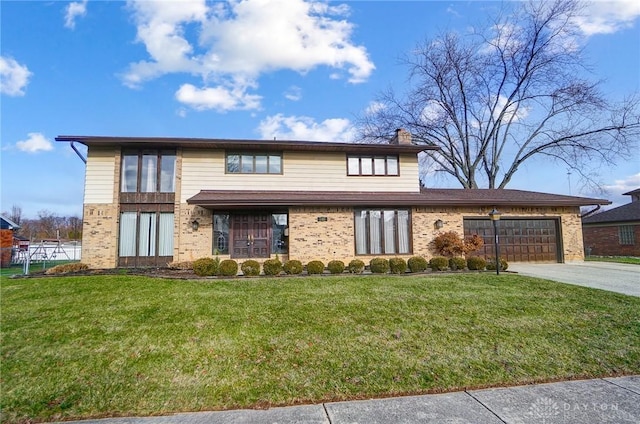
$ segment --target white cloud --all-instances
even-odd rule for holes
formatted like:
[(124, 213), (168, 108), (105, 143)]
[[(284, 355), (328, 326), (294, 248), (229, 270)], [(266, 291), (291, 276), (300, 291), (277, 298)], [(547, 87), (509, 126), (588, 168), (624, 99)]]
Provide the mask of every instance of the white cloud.
[(585, 8), (583, 16), (576, 18), (574, 22), (585, 36), (589, 36), (597, 34), (610, 34), (626, 28), (632, 27), (640, 15), (640, 3), (636, 0), (621, 0), (617, 1), (593, 1), (585, 2)]
[(248, 94), (245, 86), (241, 86), (223, 87), (224, 86), (198, 88), (190, 84), (183, 84), (176, 93), (176, 99), (180, 102), (185, 104), (197, 110), (205, 110), (214, 109), (219, 111), (240, 110), (247, 110), (259, 108), (261, 96)]
[(300, 87), (296, 86), (290, 86), (284, 94), (284, 97), (289, 100), (294, 101), (298, 101), (302, 99), (302, 90)]
[(354, 127), (348, 119), (340, 118), (327, 119), (318, 124), (313, 118), (302, 116), (285, 116), (281, 114), (277, 114), (266, 118), (260, 122), (258, 129), (262, 139), (268, 139), (293, 140), (340, 142), (352, 142), (355, 138), (356, 132)]
[(84, 0), (80, 2), (73, 2), (67, 5), (66, 9), (65, 19), (65, 23), (64, 25), (66, 28), (73, 29), (75, 28), (75, 22), (77, 17), (84, 17), (87, 12), (86, 8), (88, 0)]
[[(352, 24), (345, 19), (349, 9), (346, 5), (334, 6), (322, 2), (298, 0), (250, 0), (207, 3), (203, 0), (185, 2), (164, 2), (132, 1), (128, 3), (133, 12), (137, 27), (137, 40), (145, 45), (150, 59), (131, 64), (123, 77), (124, 84), (137, 88), (146, 81), (170, 73), (188, 73), (202, 78), (204, 86), (201, 91), (211, 94), (235, 91), (235, 97), (256, 99), (260, 96), (247, 93), (248, 89), (257, 89), (257, 81), (261, 74), (282, 70), (291, 70), (303, 74), (317, 67), (324, 66), (347, 73), (349, 82), (358, 83), (366, 80), (375, 67), (368, 57), (366, 49), (351, 42)], [(221, 106), (229, 103), (234, 109), (238, 103), (217, 98), (215, 104)], [(198, 40), (192, 39), (194, 33), (198, 33)], [(246, 105), (252, 102), (239, 102)]]
[(28, 69), (26, 65), (22, 65), (12, 58), (0, 56), (0, 93), (12, 96), (22, 96), (25, 94), (24, 89), (26, 88), (29, 79), (32, 74)]
[(608, 185), (604, 185), (604, 189), (611, 192), (616, 194), (620, 194), (628, 192), (636, 189), (640, 187), (640, 173), (638, 173), (619, 180), (615, 180), (613, 184)]
[(16, 147), (20, 150), (29, 153), (36, 153), (42, 151), (48, 151), (53, 150), (53, 146), (52, 142), (45, 137), (42, 133), (36, 132), (28, 133), (28, 138), (17, 142)]
[(371, 101), (367, 106), (365, 109), (365, 114), (368, 115), (373, 115), (381, 111), (386, 108), (385, 104), (381, 102), (377, 101)]

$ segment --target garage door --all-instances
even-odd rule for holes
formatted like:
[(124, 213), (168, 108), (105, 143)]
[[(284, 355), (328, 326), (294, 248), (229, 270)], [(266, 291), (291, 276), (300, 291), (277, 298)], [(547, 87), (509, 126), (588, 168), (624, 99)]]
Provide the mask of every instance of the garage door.
[[(500, 250), (500, 256), (504, 258), (509, 262), (562, 262), (560, 242), (560, 236), (557, 219), (501, 219), (498, 223), (498, 230)], [(485, 257), (495, 257), (494, 249), (493, 226), (490, 219), (478, 219), (464, 218), (464, 230), (465, 236), (475, 234), (482, 236), (485, 245), (478, 251), (471, 254)]]

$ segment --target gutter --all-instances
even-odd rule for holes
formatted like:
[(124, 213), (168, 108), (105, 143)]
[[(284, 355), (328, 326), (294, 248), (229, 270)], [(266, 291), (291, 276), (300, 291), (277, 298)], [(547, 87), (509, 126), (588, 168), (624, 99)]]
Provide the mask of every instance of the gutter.
[(87, 160), (76, 147), (74, 144), (74, 141), (71, 141), (70, 144), (71, 147), (82, 161), (86, 164), (87, 162)]
[(596, 212), (600, 209), (601, 209), (601, 205), (597, 205), (593, 210), (588, 211), (583, 214), (580, 215), (581, 220), (582, 219), (586, 217), (591, 215)]

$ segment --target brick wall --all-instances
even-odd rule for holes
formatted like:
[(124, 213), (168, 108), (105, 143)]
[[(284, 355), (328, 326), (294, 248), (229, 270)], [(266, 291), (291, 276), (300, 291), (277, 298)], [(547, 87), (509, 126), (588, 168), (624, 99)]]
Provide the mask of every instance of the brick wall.
[(603, 224), (598, 226), (590, 225), (585, 225), (583, 228), (584, 243), (585, 249), (589, 247), (592, 248), (590, 254), (596, 256), (640, 256), (640, 225), (633, 225), (635, 242), (635, 245), (621, 245), (619, 242), (619, 225), (615, 224)]
[(13, 230), (9, 229), (2, 229), (0, 232), (0, 267), (9, 267), (11, 262), (13, 241)]
[(83, 210), (83, 231), (82, 254), (82, 262), (93, 268), (113, 268), (117, 266), (118, 215), (118, 205), (112, 204), (86, 204)]

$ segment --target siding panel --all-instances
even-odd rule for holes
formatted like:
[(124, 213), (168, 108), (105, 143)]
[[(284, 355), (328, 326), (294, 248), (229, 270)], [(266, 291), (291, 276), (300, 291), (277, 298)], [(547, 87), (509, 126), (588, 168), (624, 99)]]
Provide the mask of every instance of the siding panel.
[(283, 175), (259, 174), (225, 174), (225, 152), (220, 150), (194, 150), (184, 149), (183, 154), (181, 203), (203, 190), (281, 190), (304, 191), (381, 191), (414, 192), (419, 191), (418, 161), (415, 155), (404, 155), (400, 157), (400, 176), (378, 177), (346, 176), (346, 155), (342, 153), (324, 153), (284, 152), (283, 157)]
[(113, 194), (114, 192), (115, 162), (116, 152), (114, 148), (96, 147), (91, 147), (88, 152), (85, 176), (85, 185), (84, 204), (109, 204), (114, 202)]

